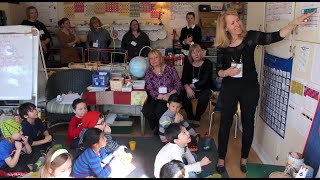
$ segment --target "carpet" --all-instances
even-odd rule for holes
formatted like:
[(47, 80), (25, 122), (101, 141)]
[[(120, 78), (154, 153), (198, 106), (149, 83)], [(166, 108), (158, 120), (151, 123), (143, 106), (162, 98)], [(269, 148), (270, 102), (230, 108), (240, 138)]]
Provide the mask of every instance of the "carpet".
[[(130, 178), (153, 178), (154, 166), (155, 157), (160, 150), (164, 145), (158, 136), (148, 137), (133, 137), (117, 136), (113, 136), (114, 140), (118, 142), (118, 144), (127, 146), (129, 148), (128, 142), (132, 140), (136, 141), (136, 151), (128, 151), (133, 155), (132, 163), (135, 168), (130, 170), (130, 173), (127, 173), (125, 177)], [(211, 147), (212, 147), (210, 151), (206, 151), (202, 150), (202, 145), (204, 144), (204, 140), (205, 139), (201, 138), (198, 145), (198, 150), (196, 154), (200, 161), (205, 155), (212, 161), (209, 165), (202, 167), (202, 172), (198, 177), (205, 177), (214, 173), (217, 173), (215, 168), (218, 158), (218, 153), (217, 148), (215, 145), (214, 140), (211, 141)], [(76, 156), (75, 152), (69, 149), (66, 142), (67, 136), (61, 135), (54, 135), (54, 144), (60, 144), (70, 152)], [(223, 178), (229, 178), (227, 171), (221, 174)]]
[[(118, 136), (113, 138), (121, 145), (125, 145), (129, 148), (128, 142), (132, 140), (136, 141), (136, 150), (132, 152), (130, 151), (133, 155), (132, 164), (136, 167), (131, 173), (126, 176), (129, 178), (136, 178), (143, 177), (154, 178), (154, 164), (155, 158), (157, 154), (164, 145), (158, 136), (148, 137), (128, 137)], [(201, 149), (204, 143), (204, 139), (201, 138), (198, 145), (198, 149), (197, 153), (198, 160), (201, 160), (205, 155), (212, 161), (209, 165), (202, 167), (202, 173), (198, 175), (201, 177), (210, 175), (214, 173), (217, 173), (215, 168), (218, 158), (218, 152), (213, 139), (211, 146), (212, 147), (210, 151), (205, 151)], [(229, 178), (227, 171), (221, 174), (223, 178)]]

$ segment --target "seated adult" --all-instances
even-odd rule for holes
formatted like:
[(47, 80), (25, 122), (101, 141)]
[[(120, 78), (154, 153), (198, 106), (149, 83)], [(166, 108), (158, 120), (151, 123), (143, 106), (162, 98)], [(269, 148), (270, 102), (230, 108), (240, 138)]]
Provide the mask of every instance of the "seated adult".
[[(183, 102), (183, 106), (186, 112), (188, 118), (195, 128), (200, 126), (200, 120), (202, 115), (206, 109), (212, 93), (211, 91), (212, 85), (212, 65), (211, 61), (204, 58), (204, 54), (199, 44), (194, 44), (190, 47), (188, 56), (189, 62), (184, 64), (181, 80), (182, 85), (185, 89), (181, 91), (181, 95)], [(198, 99), (195, 115), (193, 112), (191, 99)]]
[(164, 112), (168, 109), (167, 104), (168, 99), (171, 94), (177, 93), (179, 94), (182, 87), (178, 74), (176, 70), (173, 66), (165, 64), (162, 56), (160, 50), (153, 49), (148, 53), (149, 63), (149, 69), (147, 69), (145, 76), (145, 87), (148, 94), (148, 100), (143, 107), (142, 112), (145, 117), (149, 122), (150, 128), (154, 130), (155, 134), (159, 135), (158, 134), (159, 130), (159, 120)]
[(60, 29), (57, 35), (61, 48), (60, 53), (60, 59), (62, 66), (68, 66), (68, 63), (73, 62), (78, 62), (80, 59), (75, 47), (76, 43), (80, 43), (80, 39), (73, 28), (71, 28), (70, 21), (68, 18), (65, 17), (58, 21), (58, 24), (60, 28)]
[(128, 32), (124, 35), (121, 44), (121, 49), (128, 50), (128, 61), (129, 61), (133, 58), (139, 55), (140, 50), (145, 46), (150, 46), (150, 41), (148, 35), (142, 31), (141, 30), (138, 21), (134, 19), (130, 23), (130, 28)]
[(26, 8), (26, 14), (28, 19), (22, 21), (21, 25), (27, 25), (36, 27), (39, 31), (40, 39), (44, 57), (45, 61), (48, 61), (49, 56), (49, 52), (48, 50), (50, 47), (51, 36), (45, 25), (41, 22), (37, 20), (39, 15), (37, 10), (36, 7), (32, 6), (30, 6)]
[[(108, 48), (111, 43), (111, 38), (109, 33), (106, 29), (102, 28), (101, 29), (102, 24), (99, 18), (95, 17), (91, 17), (89, 25), (90, 25), (90, 31), (88, 32), (88, 36), (87, 40), (90, 48), (100, 48), (104, 49)], [(106, 52), (90, 51), (89, 54), (90, 61), (104, 61), (104, 62), (108, 61), (107, 53)]]

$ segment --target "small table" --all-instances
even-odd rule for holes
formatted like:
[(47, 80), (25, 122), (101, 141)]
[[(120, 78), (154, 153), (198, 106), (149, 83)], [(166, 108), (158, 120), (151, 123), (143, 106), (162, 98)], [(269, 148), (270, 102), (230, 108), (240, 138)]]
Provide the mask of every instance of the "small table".
[(110, 112), (122, 114), (127, 114), (133, 116), (140, 116), (141, 134), (144, 135), (145, 131), (145, 119), (141, 110), (147, 99), (147, 92), (144, 90), (134, 90), (131, 92), (109, 91), (99, 92), (85, 92), (82, 97), (88, 106), (89, 105), (103, 105), (105, 110), (105, 108), (110, 111)]

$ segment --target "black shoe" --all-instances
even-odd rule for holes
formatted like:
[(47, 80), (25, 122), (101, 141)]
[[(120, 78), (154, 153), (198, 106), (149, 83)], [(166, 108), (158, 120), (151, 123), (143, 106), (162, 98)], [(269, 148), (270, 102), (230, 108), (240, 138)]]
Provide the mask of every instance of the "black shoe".
[(246, 173), (247, 171), (246, 164), (241, 164), (240, 162), (240, 168), (241, 172)]
[(226, 171), (226, 170), (225, 166), (218, 166), (218, 164), (216, 167), (216, 171), (220, 174), (221, 174)]

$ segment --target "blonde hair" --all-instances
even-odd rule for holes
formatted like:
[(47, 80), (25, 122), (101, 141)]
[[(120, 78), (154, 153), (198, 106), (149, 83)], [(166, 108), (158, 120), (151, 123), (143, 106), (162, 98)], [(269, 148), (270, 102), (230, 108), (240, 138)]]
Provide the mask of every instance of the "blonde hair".
[[(163, 67), (164, 63), (164, 61), (162, 55), (160, 51), (156, 49), (152, 49), (148, 54), (148, 58), (149, 56), (149, 55), (153, 54), (157, 55), (160, 59), (160, 63), (161, 69)], [(149, 67), (152, 68), (153, 68), (151, 65), (149, 60), (148, 59)]]
[(200, 45), (198, 44), (194, 44), (190, 46), (188, 56), (188, 58), (191, 65), (193, 63), (192, 52), (195, 50), (199, 50), (201, 52), (200, 55), (202, 62), (204, 59), (204, 54)]
[(99, 27), (103, 26), (102, 25), (102, 24), (99, 18), (98, 18), (94, 16), (92, 17), (91, 18), (89, 23), (91, 31), (95, 31), (95, 27), (94, 29), (93, 24), (94, 21), (98, 21), (99, 23)]
[[(216, 30), (216, 38), (214, 46), (218, 48), (225, 48), (229, 46), (230, 44), (230, 40), (231, 36), (227, 30), (226, 32), (226, 25), (227, 27), (226, 20), (226, 16), (231, 15), (238, 16), (236, 17), (240, 18), (236, 10), (232, 9), (233, 8), (229, 8), (222, 12), (221, 12), (219, 16), (218, 15)], [(244, 29), (241, 19), (240, 21), (241, 23), (240, 28), (242, 29), (242, 33), (239, 36), (242, 38), (244, 38), (247, 33), (248, 32)]]
[[(40, 178), (46, 178), (53, 177), (54, 171), (59, 167), (65, 163), (66, 161), (70, 159), (72, 163), (72, 161), (73, 157), (71, 153), (63, 153), (57, 156), (53, 159), (52, 158), (53, 154), (61, 148), (53, 147), (48, 151), (48, 152), (45, 157), (45, 160), (43, 165), (39, 171)], [(52, 171), (50, 174), (50, 170)]]

